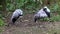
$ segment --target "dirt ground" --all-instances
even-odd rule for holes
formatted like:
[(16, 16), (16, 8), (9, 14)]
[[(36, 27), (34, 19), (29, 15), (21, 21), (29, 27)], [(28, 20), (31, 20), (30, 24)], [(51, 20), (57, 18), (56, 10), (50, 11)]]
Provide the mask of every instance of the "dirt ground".
[[(0, 29), (4, 29), (3, 30), (0, 34), (60, 34), (60, 22), (42, 22), (44, 21), (40, 22), (42, 21), (37, 21), (36, 24), (33, 20), (33, 14), (26, 14), (25, 17), (24, 15), (22, 19), (19, 18), (16, 22), (15, 25), (8, 27), (5, 26)], [(5, 20), (8, 22), (9, 22), (10, 18), (10, 17)]]

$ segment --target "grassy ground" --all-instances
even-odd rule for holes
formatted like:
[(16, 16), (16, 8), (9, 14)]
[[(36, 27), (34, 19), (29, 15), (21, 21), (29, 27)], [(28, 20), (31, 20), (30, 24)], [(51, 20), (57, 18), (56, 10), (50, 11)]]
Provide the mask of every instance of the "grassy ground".
[[(60, 22), (43, 22), (39, 21), (35, 22), (37, 23), (33, 22), (33, 16), (32, 18), (33, 14), (27, 14), (24, 16), (23, 17), (21, 20), (20, 18), (17, 20), (15, 25), (8, 27), (5, 26), (1, 27), (0, 28), (0, 34), (60, 34)], [(9, 18), (11, 17), (7, 18), (8, 20), (5, 21), (9, 22)], [(19, 21), (22, 20), (22, 22)], [(27, 16), (27, 17), (26, 18), (26, 16)]]

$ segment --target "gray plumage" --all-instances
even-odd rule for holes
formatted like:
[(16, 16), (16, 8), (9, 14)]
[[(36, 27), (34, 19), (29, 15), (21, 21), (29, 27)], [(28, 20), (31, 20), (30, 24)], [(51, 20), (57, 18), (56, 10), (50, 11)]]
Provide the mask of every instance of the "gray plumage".
[(49, 17), (50, 19), (50, 9), (46, 8), (48, 7), (46, 5), (45, 7), (38, 11), (34, 16), (34, 20), (36, 23), (37, 19), (42, 18)]
[(23, 16), (23, 11), (20, 9), (16, 9), (13, 13), (11, 19), (11, 20), (13, 23), (14, 24), (17, 19), (21, 16)]

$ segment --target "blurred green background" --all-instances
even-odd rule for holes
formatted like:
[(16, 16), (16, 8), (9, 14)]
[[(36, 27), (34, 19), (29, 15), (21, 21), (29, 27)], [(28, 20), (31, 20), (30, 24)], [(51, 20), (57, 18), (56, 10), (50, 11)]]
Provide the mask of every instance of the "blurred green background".
[[(4, 23), (4, 19), (10, 14), (8, 13), (12, 13), (14, 10), (19, 8), (23, 10), (24, 11), (24, 15), (28, 14), (32, 14), (35, 13), (44, 6), (48, 6), (48, 7), (51, 11), (51, 17), (49, 21), (55, 22), (56, 21), (60, 21), (60, 0), (0, 0), (0, 19), (1, 23), (0, 21), (1, 25), (3, 20)], [(45, 19), (45, 21), (48, 21), (48, 19)]]

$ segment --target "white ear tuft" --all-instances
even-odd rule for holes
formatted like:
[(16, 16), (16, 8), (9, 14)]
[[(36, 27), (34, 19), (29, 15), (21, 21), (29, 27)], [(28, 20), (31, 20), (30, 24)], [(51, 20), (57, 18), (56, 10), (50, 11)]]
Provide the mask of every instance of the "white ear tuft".
[(47, 12), (50, 12), (50, 9), (46, 6), (43, 7), (47, 9)]

